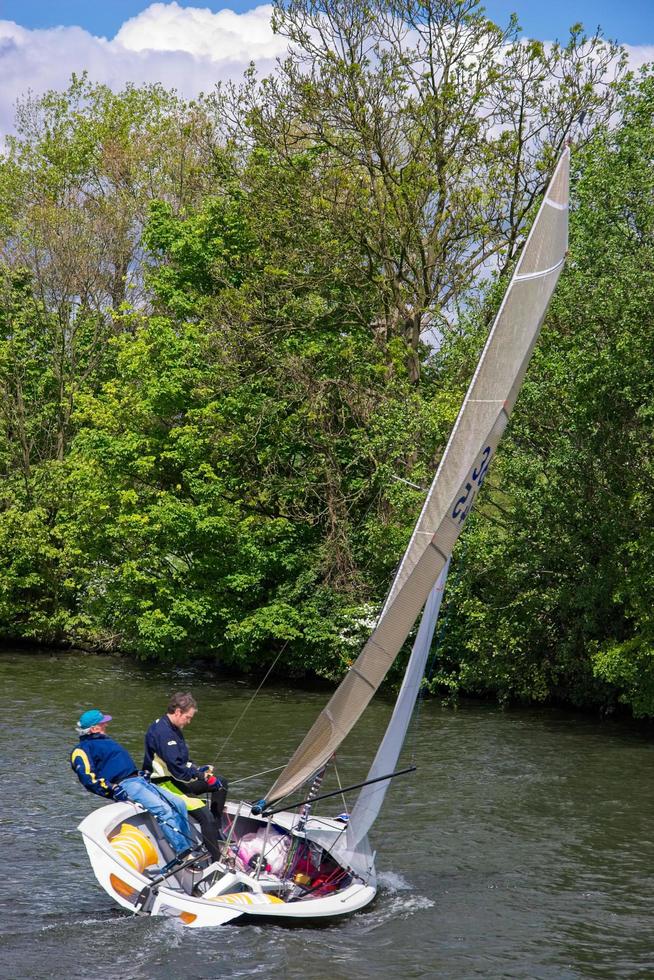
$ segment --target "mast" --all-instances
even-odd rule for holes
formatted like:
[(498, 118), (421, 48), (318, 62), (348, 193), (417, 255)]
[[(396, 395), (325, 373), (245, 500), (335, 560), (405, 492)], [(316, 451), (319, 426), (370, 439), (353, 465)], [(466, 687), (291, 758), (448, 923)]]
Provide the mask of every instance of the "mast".
[(376, 627), (352, 667), (269, 792), (267, 800), (270, 804), (293, 792), (323, 766), (355, 724), (386, 675), (411, 630), (431, 590), (448, 561), (510, 417), (553, 292), (564, 264), (568, 238), (569, 148), (565, 149), (558, 163), (499, 310), (413, 534)]

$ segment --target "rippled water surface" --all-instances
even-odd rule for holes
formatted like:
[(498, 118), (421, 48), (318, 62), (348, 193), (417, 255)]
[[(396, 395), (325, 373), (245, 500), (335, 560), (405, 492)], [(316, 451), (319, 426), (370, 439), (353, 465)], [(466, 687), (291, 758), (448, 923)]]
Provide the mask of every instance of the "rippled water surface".
[[(78, 784), (67, 764), (79, 710), (96, 705), (115, 716), (110, 733), (128, 746), (140, 764), (143, 730), (161, 712), (172, 689), (192, 689), (201, 707), (186, 735), (196, 762), (213, 760), (251, 698), (255, 687), (195, 672), (146, 670), (122, 660), (78, 655), (0, 654), (0, 669), (5, 711), (0, 731), (5, 878), (0, 929), (0, 975), (4, 977), (139, 978), (297, 977), (336, 980), (371, 977), (516, 978), (653, 978), (652, 905), (654, 891), (653, 792), (653, 740), (649, 730), (550, 709), (503, 712), (491, 706), (465, 706), (454, 712), (431, 702), (422, 705), (401, 761), (418, 765), (417, 773), (397, 780), (373, 833), (382, 885), (376, 903), (353, 917), (322, 928), (285, 928), (272, 925), (190, 930), (168, 920), (131, 917), (116, 907), (95, 882), (76, 825), (97, 803)], [(220, 755), (219, 768), (233, 781), (286, 761), (328, 696), (268, 683)], [(391, 704), (378, 699), (340, 752), (337, 766), (342, 785), (363, 778), (391, 710)], [(272, 776), (239, 784), (244, 799), (254, 799), (270, 787)], [(343, 809), (339, 799), (322, 812), (333, 814)]]

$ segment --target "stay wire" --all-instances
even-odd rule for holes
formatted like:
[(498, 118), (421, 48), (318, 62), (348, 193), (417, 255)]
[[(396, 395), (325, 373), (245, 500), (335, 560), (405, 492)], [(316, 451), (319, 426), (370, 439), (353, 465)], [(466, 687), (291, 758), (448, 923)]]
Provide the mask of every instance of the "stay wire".
[(343, 802), (344, 812), (349, 815), (349, 808), (344, 794), (342, 791), (342, 784), (338, 770), (336, 760), (335, 754), (333, 758), (334, 764), (334, 770), (338, 785), (340, 791), (341, 789), (341, 798)]
[(244, 777), (240, 777), (237, 779), (230, 779), (230, 786), (233, 786), (243, 782), (249, 781), (260, 776), (275, 772), (281, 771), (288, 764), (286, 763), (281, 764), (281, 765), (255, 773)]
[[(150, 815), (160, 827), (166, 827), (175, 832), (181, 837), (187, 841), (191, 849), (197, 848), (203, 846), (202, 842), (198, 843), (195, 838), (187, 834), (173, 823), (158, 816), (142, 804), (129, 799), (130, 803), (137, 807), (137, 812), (140, 811)], [(166, 838), (168, 844), (172, 847), (171, 842)], [(193, 832), (190, 827), (191, 835)]]
[(277, 656), (269, 668), (258, 687), (248, 702), (228, 735), (225, 739), (220, 749), (212, 761), (212, 766), (222, 754), (225, 748), (229, 742), (255, 699), (282, 655), (287, 647), (289, 641), (287, 640), (280, 650)]

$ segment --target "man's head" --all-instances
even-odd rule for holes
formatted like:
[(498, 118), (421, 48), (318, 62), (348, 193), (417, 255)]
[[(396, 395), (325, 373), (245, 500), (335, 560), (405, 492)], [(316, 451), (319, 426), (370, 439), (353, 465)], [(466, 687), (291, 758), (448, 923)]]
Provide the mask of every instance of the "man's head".
[(191, 694), (178, 692), (173, 695), (170, 700), (167, 709), (168, 716), (172, 723), (178, 727), (182, 728), (191, 721), (197, 710), (197, 703)]
[(104, 734), (107, 724), (112, 720), (112, 716), (106, 714), (98, 709), (89, 709), (81, 714), (76, 726), (76, 731), (80, 734)]

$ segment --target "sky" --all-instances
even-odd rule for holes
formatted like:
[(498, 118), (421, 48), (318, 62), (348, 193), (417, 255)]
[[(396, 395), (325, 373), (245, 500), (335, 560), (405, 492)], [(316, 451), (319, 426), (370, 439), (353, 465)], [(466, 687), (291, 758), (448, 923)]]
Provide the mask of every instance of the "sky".
[[(275, 60), (285, 53), (286, 41), (273, 35), (270, 26), (271, 6), (251, 0), (233, 0), (228, 5), (217, 0), (168, 0), (152, 3), (141, 0), (0, 0), (0, 139), (12, 129), (15, 102), (30, 89), (37, 95), (51, 88), (65, 89), (72, 73), (88, 70), (91, 79), (120, 89), (128, 80), (137, 84), (158, 81), (188, 97), (212, 89), (218, 80), (239, 79), (250, 61), (255, 61), (262, 75), (274, 69)], [(632, 65), (654, 60), (654, 0), (485, 0), (487, 15), (502, 25), (515, 11), (525, 34), (545, 40), (566, 39), (570, 24), (581, 21), (590, 32), (600, 25), (607, 37), (627, 45)]]
[[(545, 0), (539, 3), (532, 0), (487, 0), (485, 7), (489, 16), (498, 22), (506, 21), (511, 12), (516, 12), (523, 30), (531, 36), (547, 40), (564, 37), (573, 21), (580, 21), (591, 31), (600, 24), (606, 36), (629, 45), (654, 44), (654, 0)], [(31, 29), (46, 29), (61, 26), (80, 26), (93, 35), (111, 39), (118, 33), (123, 23), (143, 11), (149, 4), (140, 0), (110, 0), (100, 3), (89, 0), (0, 0), (0, 19), (13, 21), (23, 27)], [(177, 0), (177, 7), (203, 9), (215, 13), (227, 8), (238, 14), (251, 10), (257, 4), (246, 0), (234, 0), (230, 3)]]

